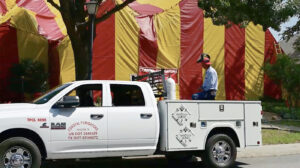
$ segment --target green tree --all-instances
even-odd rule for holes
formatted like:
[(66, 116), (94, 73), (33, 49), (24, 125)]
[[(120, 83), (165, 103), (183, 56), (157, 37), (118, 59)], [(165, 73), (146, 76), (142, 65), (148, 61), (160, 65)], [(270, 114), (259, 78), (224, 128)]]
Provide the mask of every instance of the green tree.
[[(294, 16), (298, 18), (298, 20), (296, 24), (295, 25), (288, 28), (287, 29), (283, 34), (283, 39), (288, 40), (296, 34), (300, 34), (300, 0), (294, 0), (294, 2), (292, 3), (294, 3), (293, 7), (296, 12), (296, 14)], [(299, 52), (300, 50), (300, 37), (298, 37), (295, 42), (294, 44), (294, 48), (298, 50)]]
[[(213, 19), (213, 23), (217, 25), (225, 25), (230, 26), (231, 23), (238, 24), (242, 26), (247, 26), (249, 22), (253, 22), (255, 24), (259, 24), (263, 26), (264, 30), (266, 30), (270, 27), (278, 31), (280, 30), (280, 24), (286, 22), (289, 18), (294, 16), (298, 18), (297, 24), (287, 29), (283, 34), (284, 39), (288, 39), (292, 37), (297, 33), (300, 33), (300, 0), (198, 0), (198, 6), (205, 10), (205, 17), (210, 17)], [(300, 37), (294, 45), (300, 50)]]
[(287, 100), (289, 104), (289, 107), (295, 107), (297, 102), (298, 101), (300, 97), (299, 92), (300, 94), (300, 64), (296, 64), (297, 60), (294, 59), (289, 57), (288, 56), (283, 54), (279, 54), (277, 57), (276, 63), (272, 64), (268, 63), (264, 66), (264, 70), (267, 75), (273, 80), (277, 83), (282, 85), (282, 86), (287, 93)]

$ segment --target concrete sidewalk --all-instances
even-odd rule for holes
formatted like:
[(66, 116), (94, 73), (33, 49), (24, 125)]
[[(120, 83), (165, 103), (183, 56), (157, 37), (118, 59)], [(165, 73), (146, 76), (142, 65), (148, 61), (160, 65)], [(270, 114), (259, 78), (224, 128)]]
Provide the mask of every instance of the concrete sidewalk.
[(237, 157), (242, 158), (260, 157), (273, 156), (292, 155), (296, 154), (300, 154), (300, 143), (295, 143), (297, 144), (287, 144), (271, 145), (267, 145), (259, 147), (249, 147), (245, 149), (238, 149), (238, 152)]

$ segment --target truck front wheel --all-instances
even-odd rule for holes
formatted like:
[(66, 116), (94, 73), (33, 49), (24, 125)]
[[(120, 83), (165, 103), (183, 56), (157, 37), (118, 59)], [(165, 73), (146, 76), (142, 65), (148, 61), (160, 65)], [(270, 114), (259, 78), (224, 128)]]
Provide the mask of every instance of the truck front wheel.
[(38, 146), (30, 140), (26, 138), (20, 137), (15, 137), (7, 139), (0, 144), (0, 168), (6, 168), (10, 167), (17, 168), (39, 168), (41, 164), (41, 156)]
[(205, 163), (210, 167), (217, 168), (228, 168), (233, 166), (234, 165), (237, 153), (236, 146), (232, 139), (228, 136), (224, 134), (218, 134), (209, 138), (206, 144), (205, 152), (203, 153), (202, 158)]

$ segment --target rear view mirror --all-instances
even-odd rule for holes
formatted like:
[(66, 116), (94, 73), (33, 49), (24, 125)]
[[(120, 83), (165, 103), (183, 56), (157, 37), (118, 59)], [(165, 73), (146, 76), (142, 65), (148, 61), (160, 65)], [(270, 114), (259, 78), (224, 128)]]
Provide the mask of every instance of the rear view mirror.
[(62, 99), (57, 102), (54, 106), (56, 108), (65, 108), (78, 107), (80, 105), (80, 101), (78, 96), (64, 96)]

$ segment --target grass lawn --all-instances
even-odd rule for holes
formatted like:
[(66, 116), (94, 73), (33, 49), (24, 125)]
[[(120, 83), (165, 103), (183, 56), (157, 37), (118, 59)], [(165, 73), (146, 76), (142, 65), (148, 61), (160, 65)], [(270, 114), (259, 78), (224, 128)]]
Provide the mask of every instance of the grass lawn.
[(269, 121), (270, 124), (280, 125), (291, 126), (300, 127), (300, 121), (290, 120), (282, 120), (278, 121)]
[(300, 134), (298, 131), (297, 133), (293, 132), (283, 131), (279, 130), (263, 129), (262, 131), (263, 139), (263, 143), (264, 145), (273, 144), (285, 144), (296, 143), (300, 143)]

